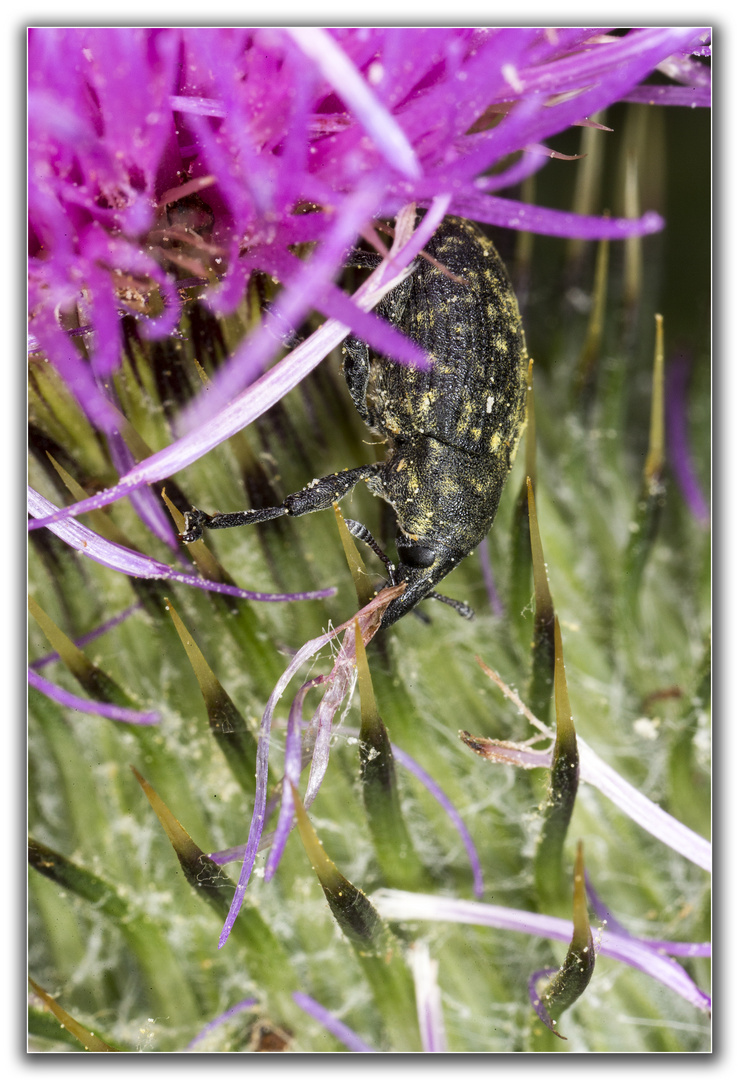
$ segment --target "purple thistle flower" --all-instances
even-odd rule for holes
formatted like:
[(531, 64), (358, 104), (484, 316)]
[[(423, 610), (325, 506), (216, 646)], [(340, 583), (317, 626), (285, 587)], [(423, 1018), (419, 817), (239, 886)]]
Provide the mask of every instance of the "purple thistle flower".
[[(660, 229), (661, 219), (649, 211), (639, 220), (588, 218), (516, 202), (495, 194), (523, 175), (518, 163), (497, 176), (490, 173), (505, 158), (527, 151), (524, 173), (540, 168), (549, 159), (536, 151), (545, 140), (631, 94), (657, 67), (679, 81), (670, 99), (708, 104), (708, 71), (689, 56), (704, 53), (711, 33), (701, 28), (647, 28), (616, 36), (590, 29), (308, 29), (93, 29), (34, 28), (29, 37), (29, 301), (32, 333), (94, 424), (110, 435), (117, 430), (117, 411), (105, 381), (120, 363), (120, 314), (132, 312), (150, 338), (172, 334), (180, 315), (179, 266), (165, 240), (179, 235), (177, 200), (197, 189), (207, 211), (192, 233), (189, 277), (196, 262), (203, 280), (217, 280), (204, 299), (217, 314), (233, 311), (253, 270), (277, 274), (284, 286), (273, 315), (247, 337), (182, 422), (186, 437), (126, 472), (125, 483), (107, 492), (100, 506), (181, 468), (227, 437), (223, 422), (244, 426), (254, 414), (251, 408), (230, 413), (231, 403), (264, 369), (276, 349), (272, 321), (295, 327), (313, 308), (334, 316), (391, 355), (414, 355), (390, 329), (369, 320), (331, 285), (349, 247), (377, 216), (393, 217), (407, 204), (431, 205), (443, 195), (444, 210), (499, 225), (562, 236), (627, 237)], [(89, 362), (79, 353), (68, 331), (75, 311), (92, 330)], [(302, 367), (294, 356), (277, 396), (299, 381), (321, 357)], [(288, 246), (310, 240), (319, 244), (304, 266), (291, 259)], [(418, 249), (407, 248), (397, 269), (408, 266)], [(214, 417), (216, 427), (203, 439), (202, 424)]]
[[(423, 366), (428, 357), (371, 309), (412, 270), (413, 262), (446, 213), (555, 237), (621, 238), (657, 232), (663, 220), (647, 206), (639, 219), (587, 217), (517, 201), (513, 188), (558, 156), (550, 141), (616, 101), (690, 107), (710, 105), (709, 30), (653, 27), (614, 33), (593, 28), (299, 28), (41, 29), (29, 32), (29, 348), (39, 369), (47, 359), (94, 430), (108, 473), (99, 469), (100, 455), (76, 461), (88, 490), (103, 480), (107, 488), (64, 509), (30, 491), (31, 529), (47, 527), (82, 555), (129, 576), (173, 581), (253, 600), (291, 600), (330, 596), (335, 590), (267, 595), (208, 581), (103, 538), (73, 518), (126, 497), (149, 531), (185, 562), (175, 531), (150, 485), (186, 468), (270, 409), (303, 380), (350, 331), (399, 362)], [(266, 704), (259, 734), (256, 795), (246, 844), (230, 852), (244, 864), (222, 937), (223, 946), (244, 897), (257, 853), (271, 846), (264, 878), (273, 876), (293, 824), (295, 787), (304, 764), (311, 766), (305, 805), (313, 802), (326, 775), (334, 720), (354, 682), (353, 632), (351, 628), (330, 675), (302, 685), (292, 703), (286, 734), (283, 784), (269, 786), (270, 731), (277, 700), (338, 628), (298, 649)], [(128, 348), (131, 317), (141, 339), (183, 338), (191, 289), (214, 316), (233, 316), (256, 274), (273, 277), (279, 290), (256, 324), (219, 364), (209, 388), (177, 415), (165, 412), (172, 431), (146, 456), (126, 440), (125, 378), (113, 383)], [(583, 777), (646, 829), (707, 871), (711, 865), (710, 844), (625, 782), (581, 741)], [(706, 943), (639, 940), (610, 917), (596, 944), (603, 954), (632, 965), (706, 1010), (710, 1001), (672, 957), (710, 956)], [(464, 920), (569, 941), (569, 921), (420, 894), (393, 915), (388, 891), (377, 906), (387, 918)], [(689, 456), (684, 391), (678, 372), (667, 388), (667, 424), (673, 471), (696, 518), (709, 517)], [(423, 1048), (438, 1052), (447, 1049), (436, 969), (424, 943), (410, 948)], [(130, 723), (155, 724), (159, 715), (83, 700), (41, 678), (45, 658), (32, 664), (30, 684), (67, 707)], [(477, 898), (483, 895), (482, 865), (461, 815), (416, 761), (393, 747), (397, 760), (425, 784), (455, 825), (467, 849)], [(351, 296), (339, 282), (346, 255), (360, 236), (386, 259)], [(311, 997), (296, 992), (293, 1001), (356, 1053), (375, 1051)], [(550, 753), (508, 743), (498, 757), (523, 767), (547, 767)], [(317, 681), (327, 682), (325, 695), (309, 725), (301, 720), (305, 693)], [(191, 1049), (213, 1028), (256, 1002), (248, 998), (209, 1023), (187, 1048)], [(326, 321), (273, 366), (316, 314)], [(485, 583), (494, 612), (501, 607), (484, 558)], [(394, 221), (392, 246), (374, 225), (379, 218)], [(277, 809), (273, 835), (263, 825)]]

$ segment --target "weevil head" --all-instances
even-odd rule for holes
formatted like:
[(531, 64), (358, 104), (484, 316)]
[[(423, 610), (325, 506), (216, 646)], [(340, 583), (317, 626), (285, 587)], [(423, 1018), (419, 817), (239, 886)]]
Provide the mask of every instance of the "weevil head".
[(406, 585), (405, 591), (390, 603), (384, 614), (381, 625), (383, 629), (396, 622), (435, 590), (435, 586), (454, 569), (463, 556), (442, 543), (430, 541), (411, 540), (400, 531), (396, 541), (399, 562), (394, 574), (392, 584), (397, 585), (402, 583)]
[(383, 628), (391, 625), (436, 589), (436, 585), (454, 569), (481, 541), (492, 525), (506, 472), (493, 460), (476, 458), (463, 451), (426, 436), (416, 436), (411, 439), (397, 440), (394, 452), (388, 458), (378, 479), (370, 487), (394, 507), (397, 523), (396, 545), (399, 563), (392, 584), (406, 583), (405, 592), (387, 607), (382, 623)]

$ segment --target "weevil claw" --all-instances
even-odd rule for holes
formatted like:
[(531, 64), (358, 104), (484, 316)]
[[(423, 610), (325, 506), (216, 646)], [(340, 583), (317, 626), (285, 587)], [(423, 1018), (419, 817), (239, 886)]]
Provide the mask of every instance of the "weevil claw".
[(185, 543), (192, 543), (202, 538), (204, 524), (211, 520), (211, 517), (203, 511), (193, 507), (191, 511), (184, 513), (185, 523), (184, 531), (180, 535), (180, 539)]

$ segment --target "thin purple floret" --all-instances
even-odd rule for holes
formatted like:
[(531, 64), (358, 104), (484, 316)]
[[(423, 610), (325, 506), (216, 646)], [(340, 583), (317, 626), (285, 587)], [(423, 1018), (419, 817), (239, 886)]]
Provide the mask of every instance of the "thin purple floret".
[(340, 1041), (351, 1051), (357, 1053), (376, 1053), (374, 1049), (368, 1045), (350, 1028), (311, 997), (299, 991), (295, 991), (292, 996), (298, 1006), (320, 1023), (331, 1034)]
[(75, 711), (93, 715), (98, 715), (115, 721), (143, 726), (150, 726), (160, 723), (160, 714), (153, 710), (145, 711), (103, 702), (91, 701), (65, 690), (42, 677), (29, 667), (28, 676), (29, 685), (64, 707)]

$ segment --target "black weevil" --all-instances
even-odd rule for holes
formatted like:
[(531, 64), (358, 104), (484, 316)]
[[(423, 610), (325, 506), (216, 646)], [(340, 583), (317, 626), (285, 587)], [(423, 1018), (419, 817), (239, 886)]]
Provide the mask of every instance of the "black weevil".
[(426, 598), (444, 600), (468, 618), (472, 609), (435, 592), (433, 587), (481, 542), (492, 525), (524, 424), (527, 365), (526, 347), (517, 302), (503, 264), (492, 242), (470, 221), (447, 216), (426, 248), (442, 269), (420, 258), (411, 275), (379, 304), (377, 311), (426, 351), (433, 362), (428, 370), (413, 368), (374, 354), (367, 345), (351, 337), (344, 344), (343, 372), (355, 406), (368, 427), (389, 441), (387, 459), (316, 479), (276, 507), (209, 516), (197, 508), (186, 514), (182, 539), (189, 543), (201, 537), (203, 528), (224, 528), (263, 522), (284, 515), (296, 516), (328, 508), (361, 481), (393, 507), (397, 523), (396, 543), (399, 565), (393, 567), (363, 524), (347, 521), (353, 534), (370, 545), (387, 565), (391, 584), (406, 583), (406, 590), (386, 608), (381, 627), (388, 627)]

